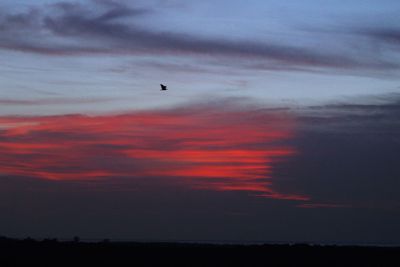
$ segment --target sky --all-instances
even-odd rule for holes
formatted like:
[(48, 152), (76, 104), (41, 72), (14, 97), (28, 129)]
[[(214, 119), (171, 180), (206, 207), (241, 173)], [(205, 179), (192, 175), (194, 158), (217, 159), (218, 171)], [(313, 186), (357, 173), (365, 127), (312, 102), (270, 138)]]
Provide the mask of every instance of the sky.
[[(397, 164), (400, 147), (400, 24), (398, 18), (400, 3), (394, 0), (304, 1), (253, 0), (186, 1), (174, 0), (129, 1), (107, 0), (61, 1), (57, 0), (2, 0), (0, 7), (0, 234), (13, 237), (66, 238), (78, 235), (87, 239), (232, 241), (400, 244), (400, 169)], [(160, 83), (166, 84), (170, 90), (160, 92)]]

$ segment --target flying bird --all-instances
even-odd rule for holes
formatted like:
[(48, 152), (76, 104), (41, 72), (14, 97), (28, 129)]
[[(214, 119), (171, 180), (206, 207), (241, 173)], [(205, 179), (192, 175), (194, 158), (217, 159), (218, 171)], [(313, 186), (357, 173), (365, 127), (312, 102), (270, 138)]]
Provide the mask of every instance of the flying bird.
[(162, 84), (160, 84), (161, 88), (162, 92), (163, 91), (167, 90), (167, 86)]

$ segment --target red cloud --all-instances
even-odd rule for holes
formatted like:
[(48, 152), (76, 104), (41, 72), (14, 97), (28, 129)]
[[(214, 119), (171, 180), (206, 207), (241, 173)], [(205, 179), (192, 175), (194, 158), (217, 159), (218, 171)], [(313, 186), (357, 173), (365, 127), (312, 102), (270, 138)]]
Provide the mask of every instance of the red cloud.
[(162, 178), (193, 189), (224, 191), (246, 191), (258, 196), (278, 199), (307, 200), (305, 196), (281, 193), (273, 191), (273, 165), (278, 160), (282, 160), (296, 153), (295, 149), (278, 143), (293, 136), (294, 120), (288, 115), (283, 113), (259, 111), (255, 112), (245, 110), (235, 111), (215, 107), (211, 108), (147, 112), (142, 112), (120, 115), (98, 116), (93, 117), (77, 115), (69, 116), (33, 117), (0, 117), (0, 173), (51, 180), (92, 181), (102, 180), (112, 183), (122, 178), (126, 182), (146, 179), (147, 183), (159, 183)]

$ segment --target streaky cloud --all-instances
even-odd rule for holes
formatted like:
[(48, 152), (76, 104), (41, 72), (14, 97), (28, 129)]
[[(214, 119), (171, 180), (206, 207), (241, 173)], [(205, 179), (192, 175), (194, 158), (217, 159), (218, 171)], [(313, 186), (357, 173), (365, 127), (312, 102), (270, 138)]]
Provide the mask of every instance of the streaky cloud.
[(275, 163), (296, 155), (297, 151), (283, 142), (293, 137), (295, 123), (289, 114), (281, 111), (264, 111), (221, 105), (222, 101), (219, 106), (210, 104), (206, 105), (195, 105), (167, 110), (139, 112), (116, 115), (90, 116), (79, 115), (19, 117), (0, 117), (0, 173), (15, 176), (42, 180), (88, 182), (96, 183), (100, 181), (112, 185), (120, 185), (121, 190), (131, 190), (144, 185), (151, 186), (183, 187), (192, 190), (204, 190), (222, 192), (243, 192), (255, 197), (294, 201), (309, 200), (308, 196), (294, 192), (277, 191), (273, 189), (274, 179), (273, 168)]
[(4, 13), (0, 15), (0, 47), (4, 49), (57, 56), (92, 54), (166, 55), (197, 57), (202, 56), (240, 59), (244, 64), (239, 64), (241, 68), (245, 67), (246, 61), (253, 61), (249, 68), (258, 69), (284, 70), (297, 69), (306, 70), (315, 68), (352, 69), (399, 69), (399, 64), (381, 59), (363, 59), (328, 50), (296, 46), (292, 44), (278, 44), (267, 40), (263, 41), (246, 41), (234, 39), (205, 38), (190, 34), (158, 31), (144, 28), (134, 21), (139, 16), (152, 14), (151, 10), (146, 10), (129, 6), (121, 2), (107, 1), (91, 1), (84, 4), (78, 3), (60, 2), (47, 11), (39, 9), (32, 9), (24, 13), (10, 14)]
[(374, 27), (376, 28), (365, 29), (361, 30), (361, 33), (371, 37), (377, 41), (382, 42), (388, 44), (395, 45), (396, 47), (400, 45), (400, 27)]
[(99, 103), (108, 102), (114, 100), (110, 98), (70, 98), (60, 97), (58, 98), (52, 98), (30, 99), (16, 99), (4, 98), (0, 98), (0, 105), (6, 106), (10, 105), (11, 106), (32, 106), (49, 105), (70, 104), (68, 105), (81, 104)]

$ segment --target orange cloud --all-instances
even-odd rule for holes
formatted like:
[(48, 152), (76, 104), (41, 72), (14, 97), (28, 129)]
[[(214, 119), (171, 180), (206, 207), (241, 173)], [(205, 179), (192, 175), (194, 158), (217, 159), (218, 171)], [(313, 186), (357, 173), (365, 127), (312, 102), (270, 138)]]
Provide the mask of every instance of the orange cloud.
[(294, 155), (296, 151), (291, 147), (282, 145), (282, 141), (291, 138), (294, 134), (294, 120), (288, 114), (275, 112), (241, 110), (237, 111), (214, 107), (201, 109), (197, 108), (181, 110), (142, 112), (120, 115), (98, 116), (93, 117), (80, 115), (37, 117), (0, 117), (0, 173), (59, 181), (105, 181), (112, 183), (122, 178), (126, 182), (144, 179), (150, 183), (160, 182), (160, 178), (197, 190), (232, 191), (243, 191), (261, 197), (296, 200), (308, 200), (306, 196), (277, 192), (273, 191), (273, 167), (275, 162)]

